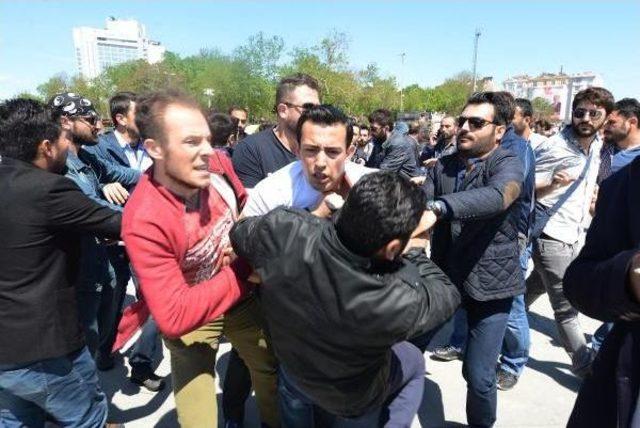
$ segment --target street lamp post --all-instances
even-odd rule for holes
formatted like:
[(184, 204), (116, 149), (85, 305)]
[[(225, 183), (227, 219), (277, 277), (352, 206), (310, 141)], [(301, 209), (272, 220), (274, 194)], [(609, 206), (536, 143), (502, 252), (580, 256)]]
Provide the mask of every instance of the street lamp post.
[(472, 92), (476, 93), (477, 75), (477, 64), (478, 44), (481, 33), (480, 29), (476, 29), (475, 36), (474, 48), (473, 69), (473, 79)]
[(212, 88), (206, 88), (203, 90), (203, 94), (208, 97), (208, 108), (211, 109), (212, 99), (215, 94), (215, 90)]
[(401, 63), (400, 84), (400, 112), (404, 112), (404, 105), (403, 101), (404, 93), (403, 95), (404, 66), (404, 62), (406, 54), (404, 52), (400, 54), (401, 59)]

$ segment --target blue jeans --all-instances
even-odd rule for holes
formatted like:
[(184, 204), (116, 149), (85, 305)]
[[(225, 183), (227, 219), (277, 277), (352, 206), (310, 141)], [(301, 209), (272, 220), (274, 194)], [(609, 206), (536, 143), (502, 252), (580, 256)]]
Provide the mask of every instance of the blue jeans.
[(392, 353), (390, 371), (388, 382), (389, 386), (389, 393), (384, 406), (370, 409), (360, 416), (353, 418), (346, 418), (333, 415), (314, 405), (313, 401), (296, 387), (294, 382), (282, 367), (278, 385), (281, 422), (283, 428), (307, 428), (317, 426), (327, 426), (335, 428), (366, 428), (379, 426), (392, 427), (409, 427), (419, 408), (424, 388), (424, 375), (425, 371), (424, 358), (418, 348), (407, 342), (401, 342), (392, 346)]
[(468, 425), (472, 427), (490, 427), (496, 422), (497, 393), (496, 384), (496, 363), (501, 347), (513, 298), (503, 299), (483, 302), (468, 299), (464, 303), (467, 312), (468, 324), (468, 339), (464, 356), (462, 372), (467, 384), (467, 396), (466, 409)]
[(466, 347), (467, 335), (467, 312), (463, 307), (459, 307), (454, 316), (451, 322), (453, 322), (453, 330), (450, 337), (450, 345), (458, 350), (458, 351), (463, 352)]
[(88, 428), (103, 427), (107, 417), (108, 405), (106, 397), (100, 388), (95, 365), (88, 349), (84, 347), (63, 357), (47, 359), (20, 366), (0, 366), (0, 424), (1, 428), (26, 427), (33, 428), (45, 426), (45, 420), (52, 420), (61, 427), (84, 427)]

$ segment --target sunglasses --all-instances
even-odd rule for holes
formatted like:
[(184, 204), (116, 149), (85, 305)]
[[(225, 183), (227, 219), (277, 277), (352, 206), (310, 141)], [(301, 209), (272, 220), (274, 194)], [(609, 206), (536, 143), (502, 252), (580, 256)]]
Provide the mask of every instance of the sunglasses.
[(490, 124), (498, 125), (494, 122), (482, 118), (476, 117), (468, 117), (460, 116), (457, 121), (458, 128), (462, 128), (468, 120), (470, 130), (477, 130), (483, 128)]
[(583, 119), (588, 114), (590, 119), (596, 120), (600, 119), (603, 115), (604, 113), (600, 110), (594, 109), (576, 108), (573, 112), (573, 117), (577, 118), (578, 119)]
[(98, 117), (93, 115), (89, 115), (91, 116), (76, 116), (75, 118), (83, 121), (87, 123), (92, 126), (96, 126), (96, 125), (98, 121)]
[(301, 105), (299, 105), (287, 102), (283, 102), (287, 107), (292, 108), (296, 108), (301, 110), (304, 111), (314, 107), (317, 106), (316, 104), (312, 103), (305, 103)]

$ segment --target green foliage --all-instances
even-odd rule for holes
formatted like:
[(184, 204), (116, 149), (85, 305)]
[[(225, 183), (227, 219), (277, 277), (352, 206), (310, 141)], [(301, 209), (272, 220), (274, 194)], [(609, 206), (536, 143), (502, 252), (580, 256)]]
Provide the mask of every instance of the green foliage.
[(554, 114), (554, 108), (552, 104), (544, 98), (540, 97), (536, 97), (531, 101), (535, 118), (543, 118), (550, 119)]
[[(347, 34), (333, 30), (316, 45), (309, 48), (296, 47), (288, 52), (287, 61), (283, 61), (284, 41), (280, 36), (267, 36), (261, 32), (254, 35), (230, 54), (225, 54), (216, 49), (205, 48), (195, 55), (184, 57), (168, 51), (161, 63), (151, 64), (141, 60), (124, 63), (108, 68), (98, 77), (89, 81), (77, 76), (70, 77), (64, 74), (56, 74), (37, 88), (38, 98), (47, 100), (57, 93), (68, 91), (80, 93), (93, 101), (102, 115), (108, 118), (108, 98), (120, 90), (141, 93), (163, 89), (178, 89), (192, 94), (203, 106), (225, 111), (231, 104), (248, 108), (253, 118), (268, 117), (272, 114), (276, 83), (282, 77), (297, 72), (310, 74), (320, 81), (322, 102), (338, 105), (352, 116), (365, 116), (375, 109), (383, 107), (396, 111), (400, 108), (400, 91), (395, 76), (382, 76), (376, 64), (369, 64), (363, 69), (354, 69), (348, 62), (349, 38)], [(454, 114), (459, 113), (471, 90), (471, 74), (461, 73), (432, 88), (425, 88), (412, 84), (403, 89), (404, 111), (442, 111)]]

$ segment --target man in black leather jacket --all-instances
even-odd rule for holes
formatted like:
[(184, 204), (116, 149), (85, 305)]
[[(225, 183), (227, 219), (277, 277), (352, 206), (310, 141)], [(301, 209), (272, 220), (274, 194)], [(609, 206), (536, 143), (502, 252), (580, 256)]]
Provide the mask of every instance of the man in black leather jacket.
[(334, 216), (335, 221), (319, 218), (306, 211), (280, 207), (263, 216), (243, 219), (232, 228), (231, 240), (237, 254), (248, 259), (262, 279), (260, 292), (263, 310), (274, 349), (281, 364), (281, 417), (284, 427), (306, 427), (314, 425), (313, 412), (305, 410), (315, 404), (332, 423), (344, 418), (355, 418), (360, 426), (378, 426), (383, 403), (391, 426), (409, 426), (421, 402), (424, 378), (424, 359), (420, 351), (405, 340), (436, 327), (448, 319), (460, 303), (460, 294), (447, 277), (426, 256), (422, 249), (412, 249), (402, 255), (404, 249), (410, 247), (412, 232), (428, 227), (431, 217), (424, 215), (424, 196), (408, 180), (390, 172), (379, 172), (363, 176), (351, 190), (342, 209)]

